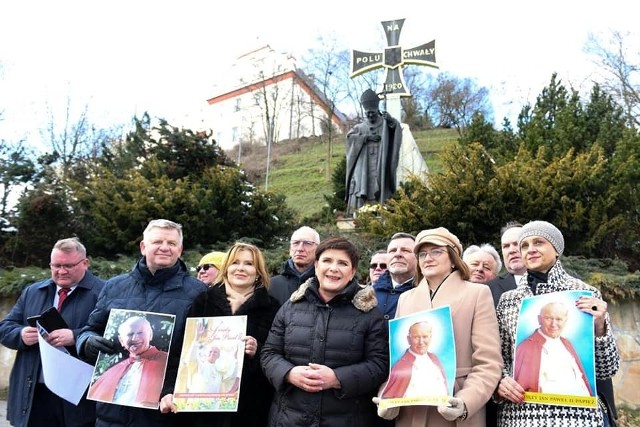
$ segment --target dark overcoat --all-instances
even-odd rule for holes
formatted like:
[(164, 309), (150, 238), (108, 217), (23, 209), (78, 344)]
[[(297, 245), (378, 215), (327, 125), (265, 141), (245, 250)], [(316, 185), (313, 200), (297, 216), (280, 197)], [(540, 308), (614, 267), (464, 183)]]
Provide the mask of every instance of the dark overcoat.
[[(13, 426), (22, 427), (27, 425), (31, 411), (35, 385), (38, 381), (41, 370), (39, 345), (26, 346), (21, 338), (21, 330), (28, 325), (27, 318), (41, 313), (52, 306), (56, 290), (56, 285), (51, 278), (32, 284), (23, 290), (16, 303), (7, 315), (0, 323), (0, 344), (17, 351), (11, 374), (7, 410), (7, 418)], [(105, 283), (87, 270), (83, 278), (69, 295), (62, 308), (61, 315), (72, 331), (76, 339), (96, 304), (99, 295)], [(95, 402), (82, 399), (77, 407), (63, 399), (65, 425), (69, 427), (87, 425), (95, 420)]]

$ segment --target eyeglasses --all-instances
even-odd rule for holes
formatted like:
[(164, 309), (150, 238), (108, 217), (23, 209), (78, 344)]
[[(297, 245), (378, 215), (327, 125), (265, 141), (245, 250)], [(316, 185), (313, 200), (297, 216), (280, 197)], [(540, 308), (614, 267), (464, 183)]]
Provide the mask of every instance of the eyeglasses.
[(316, 242), (305, 240), (294, 240), (290, 242), (290, 245), (293, 247), (297, 247), (300, 245), (301, 245), (305, 248), (311, 248), (312, 246), (317, 244)]
[(55, 270), (59, 270), (63, 269), (68, 271), (74, 268), (87, 259), (85, 258), (73, 264), (58, 264), (50, 263), (49, 265), (51, 269)]
[(205, 272), (209, 270), (209, 268), (214, 267), (216, 267), (212, 264), (204, 264), (196, 267), (196, 272), (198, 272), (198, 273), (202, 270), (206, 271)]
[(383, 269), (387, 269), (387, 264), (385, 263), (371, 263), (369, 267), (371, 268), (369, 269), (376, 269), (378, 268)]
[(434, 248), (429, 250), (421, 251), (417, 254), (420, 260), (424, 260), (428, 254), (432, 257), (430, 258), (436, 259), (448, 251), (446, 249), (438, 248)]

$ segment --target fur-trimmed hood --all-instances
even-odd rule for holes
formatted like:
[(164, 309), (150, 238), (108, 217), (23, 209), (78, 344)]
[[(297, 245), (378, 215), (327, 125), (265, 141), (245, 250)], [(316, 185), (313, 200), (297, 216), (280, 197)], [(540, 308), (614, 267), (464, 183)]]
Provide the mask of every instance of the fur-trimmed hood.
[[(358, 284), (356, 279), (353, 279), (343, 290), (340, 294), (331, 300), (334, 301), (338, 298), (349, 298), (354, 307), (363, 312), (369, 312), (377, 306), (377, 300), (375, 292), (371, 286), (362, 286)], [(290, 300), (293, 304), (305, 298), (307, 290), (313, 294), (315, 298), (319, 298), (318, 291), (318, 281), (315, 276), (308, 279), (298, 287), (296, 291), (292, 293)]]

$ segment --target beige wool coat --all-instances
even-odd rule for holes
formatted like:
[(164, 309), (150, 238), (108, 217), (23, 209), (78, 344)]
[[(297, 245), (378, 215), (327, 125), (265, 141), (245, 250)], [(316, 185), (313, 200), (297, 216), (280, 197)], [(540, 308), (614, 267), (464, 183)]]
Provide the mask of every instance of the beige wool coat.
[(462, 280), (459, 272), (455, 271), (441, 284), (432, 301), (427, 283), (424, 278), (414, 289), (405, 292), (400, 296), (395, 318), (430, 309), (450, 305), (456, 349), (456, 376), (454, 388), (454, 396), (460, 398), (465, 402), (468, 412), (468, 418), (463, 422), (449, 422), (440, 415), (435, 406), (410, 406), (402, 407), (396, 421), (396, 427), (450, 427), (454, 426), (485, 427), (485, 404), (490, 399), (502, 376), (503, 361), (496, 314), (490, 289), (485, 285)]

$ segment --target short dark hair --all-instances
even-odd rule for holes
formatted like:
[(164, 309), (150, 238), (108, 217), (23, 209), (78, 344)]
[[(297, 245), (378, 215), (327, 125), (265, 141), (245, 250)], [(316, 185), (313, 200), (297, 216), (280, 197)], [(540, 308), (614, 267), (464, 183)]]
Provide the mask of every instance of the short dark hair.
[(332, 249), (337, 250), (341, 250), (347, 253), (350, 259), (353, 268), (357, 268), (359, 263), (360, 257), (359, 252), (357, 248), (352, 242), (345, 238), (341, 237), (332, 237), (321, 241), (316, 250), (315, 258), (317, 262), (319, 260), (321, 255), (324, 251)]

